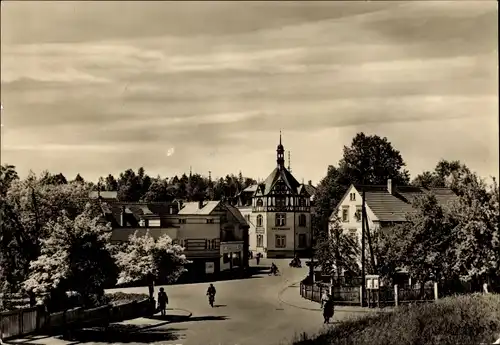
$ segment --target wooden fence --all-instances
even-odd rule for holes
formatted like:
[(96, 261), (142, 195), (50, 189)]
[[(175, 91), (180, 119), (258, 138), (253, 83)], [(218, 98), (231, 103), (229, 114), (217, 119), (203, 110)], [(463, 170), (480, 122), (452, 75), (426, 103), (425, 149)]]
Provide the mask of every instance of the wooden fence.
[(41, 307), (36, 307), (14, 310), (0, 313), (0, 334), (3, 334), (3, 339), (7, 339), (26, 335), (34, 333), (54, 333), (66, 328), (99, 325), (106, 325), (112, 322), (116, 322), (132, 318), (153, 314), (154, 304), (148, 299), (139, 302), (135, 301), (128, 303), (114, 306), (110, 305), (102, 306), (97, 308), (85, 310), (81, 308), (77, 308), (65, 311), (48, 314)]
[[(397, 284), (393, 287), (381, 287), (376, 290), (366, 290), (365, 305), (369, 307), (378, 307), (397, 306), (401, 304), (430, 302), (438, 299), (438, 294), (437, 283), (432, 286), (426, 286), (422, 292), (419, 286), (409, 286), (399, 287)], [(361, 306), (363, 305), (361, 297), (362, 292), (361, 286), (333, 286), (321, 283), (312, 285), (301, 281), (300, 286), (300, 293), (303, 298), (320, 303), (322, 294), (325, 292), (331, 293), (336, 305), (352, 305)]]

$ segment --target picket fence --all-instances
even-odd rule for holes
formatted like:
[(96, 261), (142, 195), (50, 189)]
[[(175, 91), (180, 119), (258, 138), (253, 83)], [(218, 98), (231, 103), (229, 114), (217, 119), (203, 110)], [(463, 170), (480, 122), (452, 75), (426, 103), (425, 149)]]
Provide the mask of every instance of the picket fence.
[[(432, 286), (426, 286), (423, 291), (423, 295), (421, 295), (421, 291), (419, 287), (413, 286), (402, 286), (394, 285), (394, 287), (382, 287), (377, 290), (367, 290), (364, 305), (370, 307), (378, 307), (397, 306), (402, 304), (415, 303), (421, 303), (430, 302), (438, 299), (438, 294), (437, 283)], [(320, 303), (322, 294), (326, 292), (331, 294), (336, 305), (364, 306), (361, 298), (362, 292), (361, 286), (340, 286), (321, 283), (312, 285), (300, 282), (300, 294), (303, 298)]]
[(152, 314), (155, 305), (148, 299), (140, 301), (134, 301), (129, 303), (118, 305), (107, 305), (92, 309), (77, 308), (65, 311), (49, 314), (45, 312), (44, 308), (38, 307), (34, 307), (2, 312), (0, 312), (0, 332), (3, 340), (27, 335), (37, 333), (54, 333), (69, 327), (78, 327), (87, 326), (106, 325), (110, 323)]

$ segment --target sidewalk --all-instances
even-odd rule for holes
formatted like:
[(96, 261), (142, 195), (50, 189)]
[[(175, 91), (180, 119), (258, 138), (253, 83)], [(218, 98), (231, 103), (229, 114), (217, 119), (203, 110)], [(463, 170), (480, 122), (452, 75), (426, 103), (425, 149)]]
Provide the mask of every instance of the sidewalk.
[[(278, 298), (282, 304), (301, 309), (320, 312), (322, 311), (320, 303), (308, 300), (304, 298), (300, 295), (300, 283), (297, 282), (286, 287), (279, 293)], [(341, 306), (335, 305), (335, 312), (362, 313), (370, 313), (382, 311), (383, 312), (388, 312), (392, 311), (392, 308), (370, 308), (358, 306)]]

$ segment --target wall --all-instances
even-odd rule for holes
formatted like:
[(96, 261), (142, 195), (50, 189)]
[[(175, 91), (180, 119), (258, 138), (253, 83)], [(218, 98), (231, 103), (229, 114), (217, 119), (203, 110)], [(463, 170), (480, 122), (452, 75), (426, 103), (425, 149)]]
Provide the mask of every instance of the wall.
[[(295, 215), (295, 250), (304, 250), (308, 249), (310, 245), (311, 223), (311, 213), (303, 212), (305, 213), (297, 213)], [(299, 234), (305, 234), (306, 236), (306, 243), (305, 247), (299, 247)], [(300, 227), (299, 224), (299, 215), (304, 214), (306, 217), (306, 226), (304, 227)]]
[[(355, 216), (357, 206), (362, 207), (362, 196), (352, 185), (351, 188), (347, 191), (344, 199), (339, 205), (337, 214), (341, 220), (341, 224), (343, 229), (345, 233), (349, 233), (351, 229), (356, 229), (357, 236), (359, 245), (361, 245), (362, 225), (361, 221), (357, 222)], [(370, 229), (374, 229), (374, 223), (377, 219), (373, 213), (366, 204), (366, 211), (369, 225)], [(342, 212), (343, 206), (349, 206), (349, 211), (348, 222), (342, 222)], [(355, 200), (351, 202), (349, 194), (354, 192), (356, 195)]]
[[(285, 213), (286, 217), (286, 222), (285, 226), (281, 227), (275, 226), (275, 220), (276, 214), (282, 212), (269, 212), (264, 215), (265, 220), (267, 219), (267, 250), (289, 251), (293, 251), (295, 244), (295, 213), (291, 212)], [(275, 243), (275, 235), (286, 235), (286, 248), (276, 248)]]
[[(183, 216), (186, 220), (186, 224), (176, 224), (176, 226), (179, 226), (178, 233), (178, 239), (220, 239), (220, 222), (219, 217), (203, 216), (190, 216)], [(207, 219), (213, 219), (215, 223), (207, 224)]]

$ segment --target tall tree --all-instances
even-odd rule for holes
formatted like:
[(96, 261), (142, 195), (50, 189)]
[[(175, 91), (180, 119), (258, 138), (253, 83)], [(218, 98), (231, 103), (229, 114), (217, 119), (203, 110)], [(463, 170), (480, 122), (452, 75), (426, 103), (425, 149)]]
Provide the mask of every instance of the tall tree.
[(98, 217), (94, 217), (90, 208), (72, 220), (64, 214), (56, 221), (51, 221), (47, 226), (49, 235), (47, 239), (42, 240), (41, 255), (30, 264), (30, 276), (24, 283), (25, 290), (44, 300), (49, 298), (49, 309), (55, 310), (59, 309), (59, 301), (66, 290), (78, 291), (83, 298), (84, 307), (91, 307), (102, 304), (104, 296), (104, 287), (115, 282), (118, 274), (118, 270), (110, 251), (109, 239), (111, 228), (101, 224)]
[(113, 175), (109, 174), (105, 179), (104, 183), (106, 192), (107, 191), (118, 191), (118, 183), (115, 179)]
[(328, 234), (321, 233), (316, 250), (316, 257), (324, 273), (330, 274), (330, 273), (339, 277), (345, 272), (352, 272), (357, 273), (359, 270), (358, 260), (360, 251), (358, 240), (343, 232), (343, 230), (339, 217), (335, 217), (331, 224)]
[(118, 200), (123, 201), (139, 201), (141, 194), (141, 186), (139, 177), (135, 173), (132, 169), (127, 169), (125, 172), (121, 173), (119, 178), (118, 185), (119, 186), (118, 191)]
[(388, 179), (392, 179), (395, 184), (400, 185), (407, 185), (409, 182), (409, 172), (404, 169), (406, 165), (399, 151), (395, 149), (385, 136), (382, 138), (376, 135), (367, 136), (363, 133), (358, 133), (353, 139), (350, 147), (344, 147), (343, 157), (339, 163), (340, 176), (341, 178), (339, 182), (344, 185), (356, 184), (381, 185), (385, 185)]

